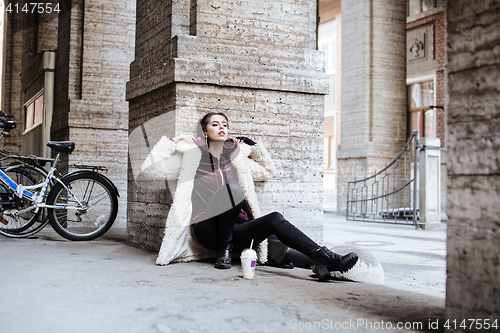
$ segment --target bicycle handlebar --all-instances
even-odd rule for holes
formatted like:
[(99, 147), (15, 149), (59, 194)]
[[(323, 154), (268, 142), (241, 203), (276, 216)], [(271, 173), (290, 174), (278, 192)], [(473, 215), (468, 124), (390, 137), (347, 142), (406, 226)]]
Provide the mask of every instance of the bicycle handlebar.
[(4, 113), (4, 112), (0, 110), (0, 117), (8, 118), (12, 118), (15, 117), (11, 114)]
[(10, 130), (16, 128), (17, 126), (16, 122), (6, 120), (6, 119), (0, 117), (0, 128), (7, 130)]

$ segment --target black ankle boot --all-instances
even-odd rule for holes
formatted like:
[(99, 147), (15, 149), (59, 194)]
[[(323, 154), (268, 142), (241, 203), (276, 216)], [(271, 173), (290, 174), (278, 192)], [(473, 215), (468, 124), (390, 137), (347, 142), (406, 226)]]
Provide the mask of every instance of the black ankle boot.
[(218, 256), (215, 263), (215, 268), (222, 269), (227, 269), (231, 268), (231, 264), (232, 246), (231, 244), (227, 244), (225, 245), (221, 245), (219, 248)]
[(310, 257), (314, 262), (313, 272), (317, 275), (320, 281), (326, 281), (331, 279), (331, 271), (347, 272), (349, 270), (355, 265), (358, 259), (357, 254), (352, 252), (346, 255), (342, 256), (331, 251), (327, 247), (323, 246)]

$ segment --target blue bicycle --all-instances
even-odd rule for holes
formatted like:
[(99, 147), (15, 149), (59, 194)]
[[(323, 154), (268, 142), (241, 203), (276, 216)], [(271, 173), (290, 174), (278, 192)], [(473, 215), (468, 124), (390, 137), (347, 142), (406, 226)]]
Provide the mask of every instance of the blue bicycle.
[[(32, 205), (29, 201), (20, 199), (14, 196), (13, 191), (6, 185), (0, 181), (0, 234), (10, 237), (17, 238), (27, 237), (35, 234), (42, 229), (49, 223), (47, 213), (47, 209), (41, 209), (35, 213), (32, 209), (21, 214), (17, 213)], [(9, 152), (2, 149), (0, 152), (0, 169), (14, 182), (22, 186), (33, 186), (43, 183), (47, 177), (48, 173), (42, 165), (47, 159), (40, 160), (33, 156), (26, 156)], [(49, 189), (53, 184), (51, 182)]]
[[(118, 191), (115, 185), (105, 176), (94, 170), (102, 170), (103, 167), (85, 166), (74, 166), (80, 170), (68, 174), (63, 177), (57, 174), (56, 167), (62, 153), (70, 154), (76, 147), (73, 141), (50, 141), (47, 146), (58, 152), (49, 171), (45, 173), (43, 168), (34, 166), (12, 167), (4, 169), (0, 168), (0, 234), (11, 237), (18, 235), (27, 236), (26, 230), (41, 230), (47, 223), (47, 218), (56, 232), (63, 237), (75, 241), (85, 241), (94, 239), (101, 236), (110, 229), (116, 218), (118, 210)], [(16, 180), (16, 176), (21, 176), (22, 182)]]

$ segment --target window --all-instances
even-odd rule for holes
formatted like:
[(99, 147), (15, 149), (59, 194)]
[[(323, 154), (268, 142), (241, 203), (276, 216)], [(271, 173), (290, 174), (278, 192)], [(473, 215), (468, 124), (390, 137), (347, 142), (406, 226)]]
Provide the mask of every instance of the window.
[(433, 107), (435, 99), (434, 79), (429, 81), (419, 82), (408, 85), (408, 127), (409, 131), (407, 136), (409, 137), (413, 130), (419, 130), (419, 137), (435, 137), (435, 111)]
[(326, 57), (325, 60), (325, 73), (330, 75), (335, 73), (335, 69), (336, 61), (335, 63), (336, 51), (336, 36), (335, 19), (322, 24), (318, 27), (318, 50), (325, 52)]
[(36, 127), (42, 123), (43, 119), (43, 94), (39, 94), (39, 95), (28, 102), (25, 106), (25, 133)]
[(441, 6), (443, 5), (443, 0), (407, 0), (407, 16), (413, 16)]

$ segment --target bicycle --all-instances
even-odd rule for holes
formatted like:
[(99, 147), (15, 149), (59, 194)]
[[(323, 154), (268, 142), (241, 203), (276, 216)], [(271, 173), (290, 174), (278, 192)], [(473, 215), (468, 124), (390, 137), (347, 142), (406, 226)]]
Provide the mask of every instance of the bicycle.
[[(0, 183), (0, 233), (6, 236), (17, 238), (27, 237), (37, 233), (45, 227), (49, 222), (47, 216), (46, 209), (40, 210), (35, 217), (33, 211), (29, 211), (14, 218), (15, 211), (22, 207), (26, 208), (31, 204), (27, 201), (20, 201), (12, 195), (6, 186)], [(32, 156), (25, 156), (9, 152), (5, 150), (0, 150), (0, 168), (15, 182), (23, 186), (32, 186), (42, 183), (49, 173), (39, 164), (39, 159)], [(3, 165), (4, 160), (14, 161), (8, 164)], [(50, 183), (49, 187), (54, 184)]]
[[(36, 225), (38, 233), (47, 223), (47, 219), (58, 234), (67, 239), (77, 241), (91, 240), (99, 237), (109, 230), (116, 218), (118, 210), (118, 190), (111, 180), (98, 172), (108, 168), (102, 167), (80, 165), (76, 166), (79, 170), (60, 177), (56, 173), (56, 167), (62, 153), (71, 153), (76, 148), (73, 141), (50, 141), (46, 145), (55, 150), (57, 154), (49, 171), (44, 175), (44, 169), (31, 165), (27, 168), (21, 169), (12, 166), (10, 170), (0, 168), (0, 227), (0, 234), (11, 237), (26, 237), (26, 230), (33, 231), (32, 227)], [(6, 172), (23, 175), (23, 180), (29, 185), (24, 185), (10, 178)], [(36, 180), (34, 173), (44, 181)], [(14, 227), (10, 228), (9, 223), (13, 223)], [(0, 129), (3, 124), (0, 119)]]
[[(15, 201), (13, 197), (9, 197), (9, 191), (4, 185), (0, 183), (0, 211), (4, 213), (0, 218), (0, 233), (6, 236), (18, 238), (33, 235), (45, 227), (49, 222), (46, 214), (42, 210), (37, 216), (33, 216), (30, 212), (20, 215), (17, 219), (10, 218), (9, 212), (18, 208), (23, 203)], [(53, 159), (42, 158), (31, 156), (27, 156), (9, 152), (0, 148), (0, 168), (12, 179), (17, 183), (26, 186), (34, 185), (43, 181), (48, 173), (43, 166)], [(6, 118), (13, 118), (13, 116), (0, 111), (0, 141), (5, 136), (10, 136), (12, 130), (18, 126), (15, 122), (6, 120)], [(7, 159), (11, 163), (4, 164)]]

